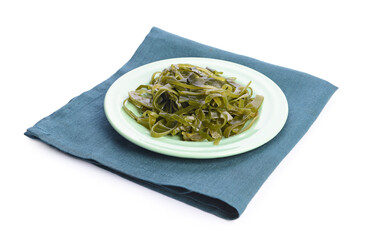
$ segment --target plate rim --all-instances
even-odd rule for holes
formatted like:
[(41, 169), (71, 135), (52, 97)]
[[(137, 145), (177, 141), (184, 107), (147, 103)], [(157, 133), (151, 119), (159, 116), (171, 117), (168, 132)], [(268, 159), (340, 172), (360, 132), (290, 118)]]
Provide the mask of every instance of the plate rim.
[[(142, 65), (127, 72), (114, 81), (114, 82), (108, 89), (104, 99), (104, 111), (107, 119), (111, 125), (118, 133), (129, 141), (145, 149), (162, 154), (181, 158), (204, 159), (209, 159), (226, 157), (236, 155), (250, 151), (263, 145), (272, 140), (283, 128), (288, 118), (289, 108), (285, 94), (276, 83), (265, 75), (251, 68), (241, 64), (219, 59), (199, 57), (181, 57), (177, 58), (170, 58), (152, 62)], [(266, 79), (265, 81), (269, 80), (272, 87), (275, 87), (280, 96), (283, 109), (281, 109), (282, 113), (282, 117), (275, 131), (272, 131), (270, 135), (263, 138), (259, 144), (253, 144), (253, 146), (244, 148), (240, 148), (237, 143), (239, 143), (243, 140), (228, 144), (228, 147), (222, 149), (221, 145), (214, 145), (216, 150), (223, 150), (221, 151), (213, 151), (208, 153), (204, 152), (199, 152), (193, 151), (193, 153), (184, 151), (183, 149), (199, 149), (202, 147), (187, 147), (164, 142), (164, 146), (170, 146), (170, 148), (162, 148), (158, 146), (161, 142), (149, 135), (144, 136), (150, 139), (150, 141), (144, 142), (139, 141), (122, 130), (114, 120), (113, 114), (110, 112), (111, 106), (111, 96), (118, 83), (129, 76), (137, 73), (145, 68), (153, 67), (155, 65), (170, 64), (183, 61), (187, 62), (196, 61), (202, 61), (220, 63), (244, 69), (247, 71)], [(158, 141), (155, 145), (150, 143), (152, 138), (152, 142)], [(132, 128), (132, 131), (137, 131), (136, 129)], [(120, 111), (124, 111), (121, 108)]]

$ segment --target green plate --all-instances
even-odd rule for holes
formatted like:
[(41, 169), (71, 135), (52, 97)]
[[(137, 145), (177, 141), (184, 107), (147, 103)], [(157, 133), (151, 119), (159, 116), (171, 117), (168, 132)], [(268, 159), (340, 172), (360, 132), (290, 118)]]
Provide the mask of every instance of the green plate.
[[(234, 63), (221, 60), (205, 58), (173, 58), (150, 63), (137, 68), (125, 74), (115, 81), (109, 89), (105, 97), (104, 108), (108, 120), (115, 130), (128, 140), (142, 147), (155, 152), (172, 156), (188, 158), (214, 158), (225, 157), (246, 152), (256, 148), (266, 143), (276, 136), (283, 127), (286, 121), (288, 113), (288, 104), (285, 95), (281, 90), (274, 82), (264, 75), (250, 68)], [(255, 94), (263, 95), (265, 99), (260, 109), (260, 116), (250, 129), (238, 135), (227, 138), (223, 138), (218, 145), (214, 145), (213, 142), (191, 142), (183, 141), (178, 137), (166, 136), (159, 138), (154, 138), (150, 136), (149, 130), (140, 125), (125, 112), (122, 108), (122, 103), (128, 96), (128, 92), (135, 90), (140, 84), (148, 84), (153, 73), (178, 63), (185, 63), (197, 65), (203, 67), (209, 67), (223, 72), (223, 76), (232, 77), (237, 77), (236, 82), (245, 85), (252, 80), (251, 86)], [(128, 105), (128, 107), (137, 113), (136, 109), (133, 109), (133, 105)]]

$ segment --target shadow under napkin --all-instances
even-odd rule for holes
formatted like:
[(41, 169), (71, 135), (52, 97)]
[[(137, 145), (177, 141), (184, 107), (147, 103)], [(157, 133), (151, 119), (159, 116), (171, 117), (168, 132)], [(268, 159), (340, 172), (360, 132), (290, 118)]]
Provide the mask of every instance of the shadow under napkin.
[[(262, 62), (258, 60), (213, 48), (175, 35), (153, 27), (129, 62), (108, 79), (90, 90), (76, 97), (63, 107), (40, 121), (25, 133), (28, 137), (36, 138), (62, 151), (87, 161), (147, 187), (226, 219), (236, 219), (244, 210), (249, 202), (264, 182), (285, 156), (295, 145), (307, 131), (337, 88), (326, 81), (304, 73)], [(225, 158), (200, 160), (177, 158), (163, 155), (146, 150), (128, 141), (119, 135), (109, 124), (104, 114), (103, 103), (106, 91), (114, 81), (127, 72), (137, 67), (154, 61), (178, 57), (204, 57), (220, 59), (238, 63), (254, 69), (264, 74), (273, 80), (283, 91), (287, 98), (289, 106), (289, 116), (283, 129), (275, 138), (266, 144), (252, 151), (242, 154)]]

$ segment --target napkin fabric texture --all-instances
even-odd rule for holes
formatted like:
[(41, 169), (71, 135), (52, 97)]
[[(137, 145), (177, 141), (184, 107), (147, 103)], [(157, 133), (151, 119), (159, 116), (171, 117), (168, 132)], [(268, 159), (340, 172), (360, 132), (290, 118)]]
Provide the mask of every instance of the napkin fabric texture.
[[(323, 108), (337, 88), (328, 82), (305, 73), (267, 63), (248, 57), (232, 53), (198, 43), (175, 35), (154, 27), (146, 37), (133, 56), (127, 63), (108, 79), (91, 89), (74, 98), (64, 106), (49, 116), (41, 120), (25, 132), (26, 136), (38, 139), (62, 151), (106, 169), (137, 183), (218, 216), (227, 219), (235, 219), (239, 217), (261, 186), (282, 160), (303, 136), (318, 116)], [(103, 103), (106, 92), (113, 82), (132, 69), (154, 61), (177, 57), (203, 57), (221, 59), (237, 63), (255, 69), (273, 80), (282, 90), (286, 96), (289, 106), (289, 113), (287, 121), (281, 132), (272, 140), (259, 148), (239, 155), (216, 159), (186, 159), (162, 155), (142, 148), (130, 142), (117, 133), (110, 125), (104, 113)]]

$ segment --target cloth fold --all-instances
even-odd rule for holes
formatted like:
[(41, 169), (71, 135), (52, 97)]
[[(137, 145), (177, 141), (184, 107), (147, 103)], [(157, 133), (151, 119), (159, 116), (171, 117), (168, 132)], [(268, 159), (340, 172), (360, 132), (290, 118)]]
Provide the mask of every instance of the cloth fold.
[[(235, 219), (240, 216), (261, 186), (282, 160), (308, 130), (337, 88), (328, 82), (308, 74), (263, 62), (252, 58), (232, 53), (198, 43), (154, 27), (146, 37), (133, 56), (127, 63), (108, 79), (91, 89), (74, 98), (63, 107), (41, 120), (25, 132), (26, 136), (38, 139), (64, 152), (108, 170), (132, 181), (176, 199), (226, 219)], [(221, 59), (244, 65), (262, 73), (274, 81), (283, 91), (287, 98), (289, 106), (289, 114), (286, 124), (279, 134), (272, 140), (259, 148), (239, 155), (216, 159), (184, 159), (167, 156), (146, 150), (126, 140), (115, 131), (108, 122), (104, 113), (103, 103), (106, 92), (113, 82), (128, 71), (148, 63), (164, 59), (179, 57), (203, 57)]]

